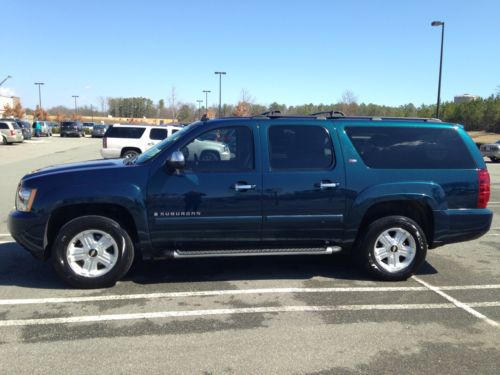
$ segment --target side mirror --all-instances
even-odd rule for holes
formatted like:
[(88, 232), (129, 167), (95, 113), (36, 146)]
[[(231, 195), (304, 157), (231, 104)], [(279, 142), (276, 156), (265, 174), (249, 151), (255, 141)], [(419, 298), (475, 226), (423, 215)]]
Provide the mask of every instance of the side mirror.
[(177, 173), (184, 169), (185, 167), (185, 161), (184, 154), (180, 151), (174, 151), (169, 158), (166, 163), (166, 166), (169, 173), (177, 172)]

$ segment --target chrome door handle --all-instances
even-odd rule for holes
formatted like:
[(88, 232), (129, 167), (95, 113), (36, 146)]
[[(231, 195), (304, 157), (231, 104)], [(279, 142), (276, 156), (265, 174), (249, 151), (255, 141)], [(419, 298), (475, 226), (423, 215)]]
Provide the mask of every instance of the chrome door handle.
[(239, 191), (244, 191), (251, 190), (256, 188), (256, 185), (246, 184), (236, 183), (233, 187), (234, 190)]
[(337, 187), (340, 186), (340, 183), (338, 183), (327, 181), (321, 181), (319, 185), (320, 189), (323, 190), (332, 189)]

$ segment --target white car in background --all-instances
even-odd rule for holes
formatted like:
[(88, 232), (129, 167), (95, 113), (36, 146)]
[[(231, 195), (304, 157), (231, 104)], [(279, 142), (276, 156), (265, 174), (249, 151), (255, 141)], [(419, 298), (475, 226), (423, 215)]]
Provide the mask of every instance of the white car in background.
[(108, 129), (104, 135), (103, 140), (103, 144), (101, 150), (102, 157), (106, 159), (111, 158), (129, 158), (137, 156), (176, 132), (181, 129), (181, 127), (169, 125), (168, 126), (148, 125), (125, 125), (115, 124)]

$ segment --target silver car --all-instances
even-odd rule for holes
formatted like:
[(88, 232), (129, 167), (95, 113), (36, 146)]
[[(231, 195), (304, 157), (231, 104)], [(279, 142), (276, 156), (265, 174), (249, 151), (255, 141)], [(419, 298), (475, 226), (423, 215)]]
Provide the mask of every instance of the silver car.
[(500, 140), (493, 144), (484, 144), (480, 146), (480, 151), (482, 156), (484, 157), (488, 157), (492, 162), (496, 163), (500, 162)]
[(24, 137), (23, 136), (22, 131), (18, 125), (15, 120), (0, 120), (0, 133), (2, 138), (2, 142), (5, 146), (5, 144), (20, 143), (24, 141)]

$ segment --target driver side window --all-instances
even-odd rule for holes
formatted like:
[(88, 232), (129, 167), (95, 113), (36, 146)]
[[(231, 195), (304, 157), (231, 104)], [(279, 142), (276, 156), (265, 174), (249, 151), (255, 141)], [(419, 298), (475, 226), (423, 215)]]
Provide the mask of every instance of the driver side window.
[(252, 132), (248, 127), (239, 126), (241, 127), (229, 127), (214, 129), (203, 133), (181, 148), (185, 158), (186, 166), (186, 170), (191, 170), (195, 172), (232, 172), (249, 171), (254, 169), (254, 148)]

